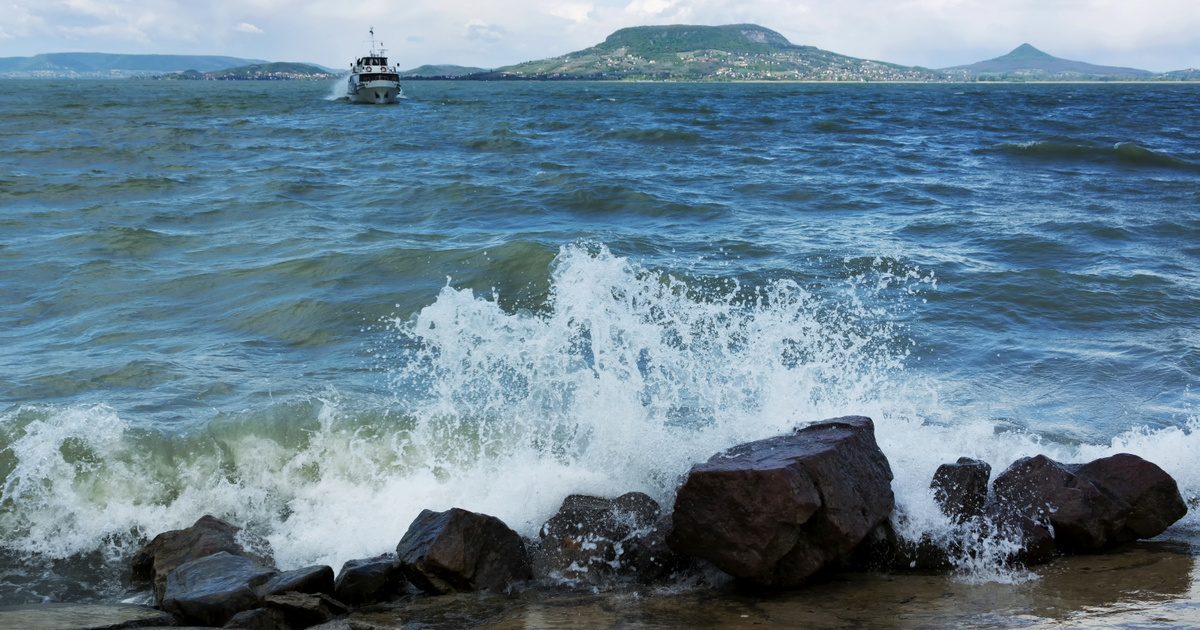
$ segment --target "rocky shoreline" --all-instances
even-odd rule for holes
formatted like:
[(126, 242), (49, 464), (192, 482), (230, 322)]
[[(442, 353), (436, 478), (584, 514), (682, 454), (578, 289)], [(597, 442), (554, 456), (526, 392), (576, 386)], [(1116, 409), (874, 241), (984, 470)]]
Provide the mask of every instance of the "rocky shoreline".
[(108, 620), (96, 609), (54, 605), (0, 609), (0, 627), (142, 627), (173, 624), (270, 630), (398, 627), (408, 615), (437, 610), (444, 617), (461, 607), (462, 625), (476, 625), (496, 616), (481, 612), (477, 593), (495, 594), (513, 610), (529, 610), (526, 584), (551, 582), (563, 588), (548, 598), (576, 611), (589, 608), (587, 590), (607, 601), (626, 588), (667, 588), (685, 576), (712, 576), (738, 597), (766, 602), (839, 583), (878, 590), (883, 581), (938, 580), (965, 561), (985, 555), (1011, 566), (1030, 566), (1061, 557), (1099, 558), (1102, 552), (1128, 553), (1132, 542), (1157, 536), (1188, 511), (1174, 480), (1158, 466), (1133, 455), (1120, 454), (1081, 464), (1064, 464), (1040, 455), (1016, 460), (990, 482), (989, 464), (964, 458), (937, 469), (930, 490), (956, 530), (953, 539), (908, 541), (893, 530), (892, 468), (875, 441), (873, 421), (853, 415), (809, 424), (788, 434), (735, 446), (691, 467), (669, 511), (641, 492), (611, 498), (571, 495), (531, 540), (523, 538), (496, 517), (455, 508), (442, 512), (422, 511), (399, 541), (394, 554), (349, 561), (337, 572), (325, 565), (278, 571), (267, 542), (211, 515), (203, 516), (190, 528), (161, 533), (143, 547), (131, 560), (131, 579), (152, 589), (154, 607), (112, 606)]

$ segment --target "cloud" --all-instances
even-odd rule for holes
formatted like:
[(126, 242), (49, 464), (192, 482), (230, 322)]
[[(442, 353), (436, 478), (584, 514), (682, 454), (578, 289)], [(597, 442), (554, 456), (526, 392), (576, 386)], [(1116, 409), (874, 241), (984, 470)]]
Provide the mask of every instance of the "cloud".
[(582, 23), (588, 21), (592, 12), (594, 9), (594, 5), (590, 3), (553, 3), (546, 8), (546, 14), (576, 23)]
[(493, 67), (533, 59), (555, 56), (594, 45), (621, 27), (670, 23), (721, 24), (752, 22), (778, 31), (792, 41), (855, 56), (936, 67), (967, 63), (1002, 54), (1027, 41), (1055, 55), (1099, 63), (1167, 70), (1200, 65), (1200, 2), (1193, 0), (754, 0), (410, 0), (400, 3), (383, 0), (360, 0), (350, 12), (343, 0), (210, 0), (200, 3), (177, 0), (0, 0), (0, 57), (66, 50), (206, 54), (309, 61), (339, 66), (364, 51), (368, 26), (394, 47), (390, 54), (415, 64), (443, 62)]
[(473, 20), (465, 26), (465, 34), (467, 39), (480, 41), (488, 43), (495, 43), (501, 41), (507, 35), (507, 31), (503, 28), (497, 25), (488, 23), (481, 20)]

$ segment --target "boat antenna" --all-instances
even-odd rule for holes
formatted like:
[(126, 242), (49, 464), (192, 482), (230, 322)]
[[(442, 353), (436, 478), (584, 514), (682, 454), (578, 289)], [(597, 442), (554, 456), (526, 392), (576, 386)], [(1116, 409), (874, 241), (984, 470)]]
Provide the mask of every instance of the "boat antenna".
[(371, 40), (371, 54), (374, 55), (375, 53), (375, 49), (374, 34), (373, 25), (369, 29)]

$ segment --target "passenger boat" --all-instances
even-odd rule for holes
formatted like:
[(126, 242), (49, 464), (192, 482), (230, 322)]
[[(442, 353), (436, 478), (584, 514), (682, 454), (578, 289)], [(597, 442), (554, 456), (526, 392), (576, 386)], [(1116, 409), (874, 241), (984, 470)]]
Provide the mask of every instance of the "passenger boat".
[(347, 97), (351, 102), (385, 104), (396, 103), (402, 94), (398, 72), (394, 66), (390, 66), (381, 42), (380, 48), (376, 49), (373, 26), (370, 30), (371, 40), (371, 49), (368, 55), (357, 59), (352, 65), (347, 87)]

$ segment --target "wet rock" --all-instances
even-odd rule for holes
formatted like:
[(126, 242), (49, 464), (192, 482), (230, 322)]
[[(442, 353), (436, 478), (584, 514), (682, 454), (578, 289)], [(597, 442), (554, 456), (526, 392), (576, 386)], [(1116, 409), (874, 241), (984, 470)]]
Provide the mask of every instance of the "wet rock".
[(1185, 514), (1188, 509), (1179, 494), (1176, 481), (1156, 465), (1131, 454), (1120, 454), (1083, 464), (1062, 464), (1042, 455), (1020, 459), (998, 476), (993, 485), (996, 512), (1015, 514), (1052, 527), (1055, 543), (1059, 549), (1070, 552), (1084, 552), (1100, 550), (1131, 541), (1156, 536)]
[(289, 626), (293, 628), (305, 628), (330, 621), (349, 612), (348, 608), (343, 604), (327, 595), (292, 592), (282, 594), (263, 597), (263, 604), (267, 609), (280, 612)]
[(223, 551), (179, 565), (167, 578), (162, 607), (187, 623), (220, 627), (238, 612), (254, 608), (259, 604), (256, 589), (276, 574), (275, 570), (259, 564), (251, 559)]
[[(660, 512), (658, 503), (643, 493), (632, 492), (613, 499), (579, 495), (568, 496), (556, 514), (543, 525), (539, 532), (539, 539), (529, 551), (536, 574), (596, 585), (617, 576), (635, 575), (641, 567), (649, 576), (659, 570), (654, 564), (657, 552), (664, 559), (666, 550), (654, 547), (655, 522)], [(661, 544), (665, 536), (660, 533), (657, 539)]]
[(293, 630), (281, 611), (264, 608), (255, 608), (240, 612), (229, 619), (223, 627), (247, 630)]
[(403, 593), (406, 581), (394, 555), (386, 554), (374, 558), (351, 560), (344, 564), (336, 579), (333, 592), (334, 597), (339, 601), (354, 606), (387, 601), (394, 599)]
[(622, 568), (626, 570), (640, 583), (649, 584), (665, 581), (679, 571), (687, 568), (690, 559), (682, 557), (669, 546), (667, 538), (672, 522), (670, 516), (663, 516), (648, 531), (624, 543), (624, 554), (622, 558)]
[(320, 593), (332, 595), (334, 591), (334, 574), (331, 567), (323, 565), (315, 565), (280, 573), (269, 580), (258, 589), (259, 596), (264, 597), (293, 591), (303, 593)]
[(944, 464), (938, 467), (933, 477), (931, 484), (935, 499), (942, 511), (954, 521), (961, 522), (983, 514), (988, 495), (988, 483), (991, 472), (991, 466), (984, 461), (963, 457), (953, 464)]
[(59, 630), (109, 629), (157, 626), (175, 626), (176, 620), (170, 614), (144, 606), (120, 604), (83, 604), (51, 603), (0, 607), (0, 628), (11, 629), (36, 629)]
[[(269, 543), (262, 539), (242, 532), (241, 528), (210, 515), (205, 515), (188, 528), (160, 533), (136, 553), (131, 561), (131, 580), (152, 583), (154, 590), (156, 603), (161, 606), (167, 577), (171, 572), (184, 563), (220, 552), (248, 556), (264, 566), (273, 566)], [(251, 543), (251, 549), (247, 550), (242, 543), (243, 539)]]
[(1048, 562), (1058, 554), (1054, 536), (1045, 522), (1008, 510), (998, 510), (990, 509), (984, 522), (987, 544), (1001, 544), (1005, 562), (1029, 565), (1042, 564)]
[(945, 547), (928, 535), (924, 535), (917, 541), (908, 540), (898, 535), (890, 521), (885, 521), (871, 531), (854, 551), (847, 555), (838, 565), (842, 568), (853, 570), (888, 571), (942, 571), (952, 567), (951, 554), (959, 550), (957, 546)]
[(482, 590), (506, 592), (514, 583), (532, 578), (530, 561), (522, 538), (496, 517), (453, 508), (444, 512), (422, 511), (399, 542), (397, 549), (400, 564), (409, 580), (424, 591), (432, 593), (444, 593)]
[(799, 429), (792, 434), (744, 444), (715, 455), (706, 462), (693, 466), (676, 498), (672, 530), (667, 540), (674, 551), (705, 559), (731, 575), (767, 587), (795, 587), (827, 564), (854, 550), (872, 530), (886, 520), (894, 507), (890, 466), (874, 439), (873, 422), (866, 417), (852, 416), (819, 422)]

